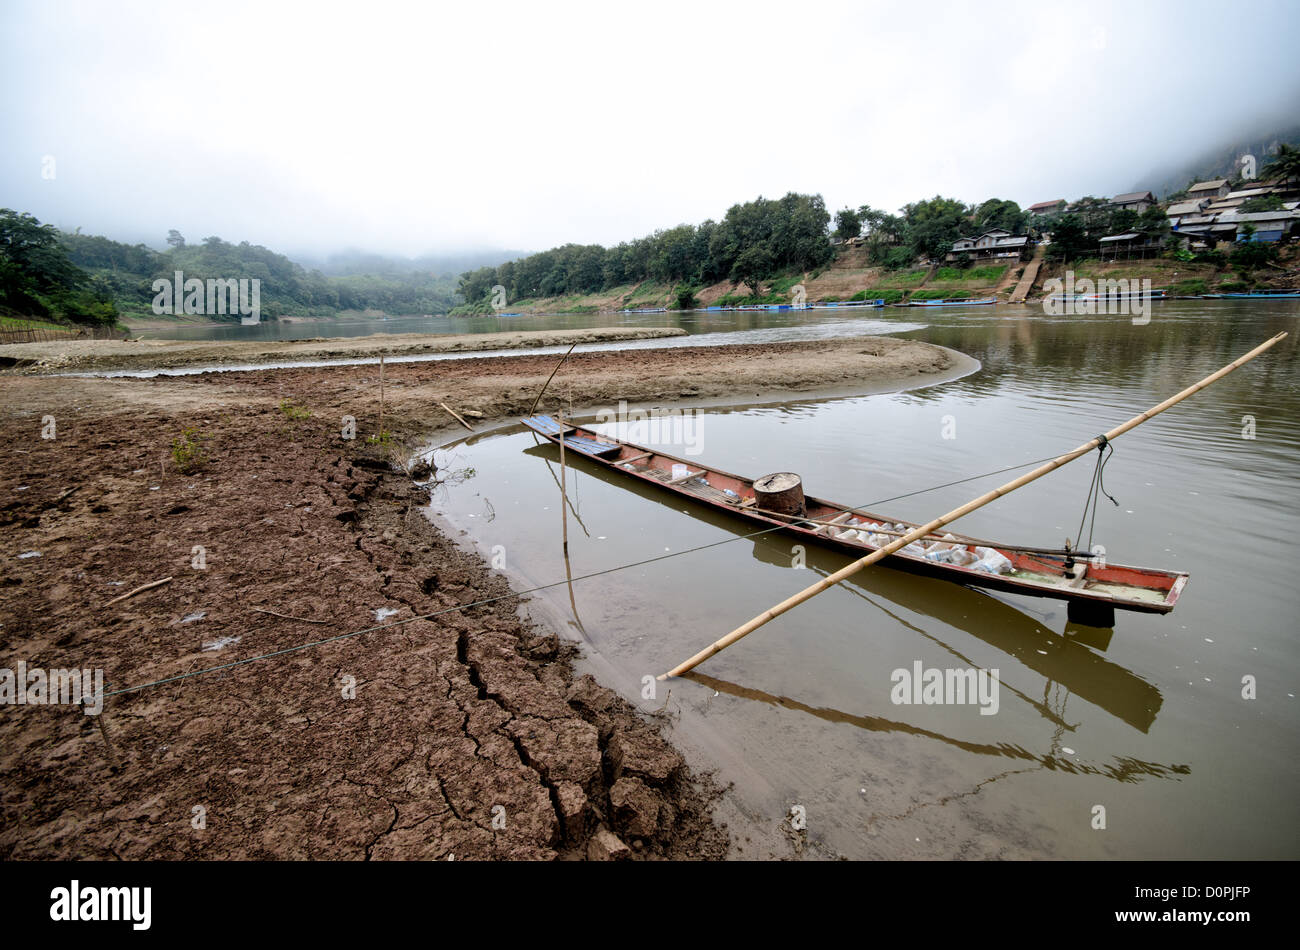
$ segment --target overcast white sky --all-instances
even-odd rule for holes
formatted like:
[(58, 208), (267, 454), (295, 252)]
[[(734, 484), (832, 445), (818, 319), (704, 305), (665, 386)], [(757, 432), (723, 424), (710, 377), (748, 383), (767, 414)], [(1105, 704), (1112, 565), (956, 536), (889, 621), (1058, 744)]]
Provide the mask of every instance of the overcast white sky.
[[(971, 201), (997, 196), (1021, 202), (1123, 191), (1152, 170), (1225, 140), (1263, 114), (1300, 120), (1300, 3), (1288, 0), (1229, 3), (1141, 0), (854, 3), (566, 2), (348, 3), (24, 2), (0, 2), (0, 203), (58, 225), (159, 246), (172, 226), (193, 242), (211, 233), (292, 253), (324, 253), (349, 247), (406, 255), (489, 247), (537, 250), (569, 241), (611, 244), (679, 223), (721, 217), (734, 202), (795, 191), (822, 193), (830, 209), (866, 203), (887, 209), (938, 193)], [(54, 178), (42, 178), (43, 157), (54, 157)]]

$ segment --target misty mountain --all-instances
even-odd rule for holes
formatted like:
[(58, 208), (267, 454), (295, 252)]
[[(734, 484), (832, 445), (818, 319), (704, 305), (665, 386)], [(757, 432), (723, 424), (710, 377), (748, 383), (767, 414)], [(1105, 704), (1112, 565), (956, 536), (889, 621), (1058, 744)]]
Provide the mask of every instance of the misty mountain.
[(294, 255), (295, 260), (308, 269), (318, 271), (327, 276), (355, 276), (360, 275), (401, 276), (420, 273), (438, 277), (450, 277), (482, 267), (495, 267), (503, 263), (526, 256), (525, 251), (495, 250), (469, 251), (456, 254), (431, 254), (412, 258), (372, 253), (352, 248), (322, 257), (307, 255)]
[(1241, 174), (1241, 156), (1254, 155), (1259, 172), (1280, 144), (1300, 145), (1300, 124), (1280, 128), (1274, 127), (1236, 137), (1204, 150), (1193, 158), (1171, 162), (1167, 165), (1150, 173), (1136, 183), (1131, 191), (1152, 191), (1160, 198), (1185, 189), (1192, 182), (1224, 178), (1233, 179)]

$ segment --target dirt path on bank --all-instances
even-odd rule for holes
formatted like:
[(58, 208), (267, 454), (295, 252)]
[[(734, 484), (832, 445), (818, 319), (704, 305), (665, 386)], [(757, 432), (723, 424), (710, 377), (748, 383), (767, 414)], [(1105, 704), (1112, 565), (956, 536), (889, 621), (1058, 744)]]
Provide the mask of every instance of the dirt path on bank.
[[(67, 706), (0, 705), (0, 856), (8, 858), (721, 858), (727, 836), (709, 818), (709, 780), (691, 775), (653, 722), (570, 666), (571, 646), (521, 620), (504, 578), (438, 532), (419, 512), (428, 495), (386, 458), (449, 422), (437, 400), (493, 418), (526, 410), (557, 358), (520, 356), (392, 365), (385, 374), (387, 447), (365, 442), (378, 428), (378, 367), (358, 366), (141, 379), (1, 378), (0, 540), (0, 669), (102, 669), (109, 692), (267, 655), (280, 654), (108, 698), (104, 720), (122, 769), (114, 772), (96, 719)], [(585, 404), (915, 381), (952, 370), (957, 354), (909, 340), (862, 339), (771, 345), (575, 354), (553, 384), (553, 394)], [(178, 472), (169, 446), (191, 428), (205, 460), (190, 474)], [(171, 583), (109, 606), (116, 595), (169, 575)], [(357, 439), (341, 439), (342, 416), (355, 416)], [(296, 651), (302, 644), (410, 620)]]

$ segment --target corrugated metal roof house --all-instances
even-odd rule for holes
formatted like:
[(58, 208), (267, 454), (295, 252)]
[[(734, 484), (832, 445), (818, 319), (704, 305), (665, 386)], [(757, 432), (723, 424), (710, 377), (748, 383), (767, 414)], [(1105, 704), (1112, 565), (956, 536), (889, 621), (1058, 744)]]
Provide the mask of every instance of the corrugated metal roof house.
[(1176, 203), (1166, 208), (1166, 214), (1175, 228), (1184, 219), (1190, 216), (1199, 216), (1209, 203), (1207, 199), (1196, 199)]
[(1153, 193), (1149, 191), (1134, 193), (1127, 193), (1111, 198), (1109, 204), (1113, 207), (1120, 209), (1134, 210), (1140, 213), (1156, 203)]
[(976, 261), (1003, 260), (1017, 260), (1022, 259), (1029, 245), (1029, 238), (1024, 235), (1017, 236), (1004, 229), (992, 229), (976, 237), (963, 237), (955, 241), (951, 249), (945, 257), (945, 261), (955, 261), (959, 255), (966, 254)]
[(1203, 198), (1225, 197), (1230, 190), (1227, 178), (1194, 183), (1186, 192), (1190, 199)]
[(1026, 209), (1030, 215), (1045, 215), (1057, 212), (1063, 209), (1066, 203), (1064, 199), (1058, 199), (1054, 200), (1041, 202), (1031, 205)]

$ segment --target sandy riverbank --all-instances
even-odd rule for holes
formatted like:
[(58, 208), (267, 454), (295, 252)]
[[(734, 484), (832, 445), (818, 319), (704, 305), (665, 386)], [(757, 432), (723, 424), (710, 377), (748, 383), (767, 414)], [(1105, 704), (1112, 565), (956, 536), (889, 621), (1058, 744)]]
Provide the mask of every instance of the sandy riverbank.
[[(139, 379), (7, 377), (0, 430), (10, 448), (0, 460), (0, 561), (0, 668), (102, 668), (109, 690), (162, 680), (376, 626), (378, 610), (387, 624), (446, 611), (433, 617), (111, 697), (105, 721), (122, 769), (114, 774), (95, 720), (65, 706), (6, 707), (0, 721), (0, 856), (11, 858), (499, 858), (606, 857), (623, 842), (634, 857), (717, 858), (727, 853), (726, 834), (708, 818), (713, 789), (660, 737), (657, 724), (570, 667), (571, 646), (521, 620), (513, 597), (463, 610), (460, 606), (508, 594), (506, 581), (419, 516), (427, 495), (386, 461), (448, 423), (439, 401), (489, 420), (525, 411), (557, 360), (551, 354), (391, 365), (386, 372), (385, 447), (364, 441), (378, 431), (378, 370), (372, 365)], [(555, 379), (547, 398), (584, 405), (629, 401), (736, 398), (775, 392), (912, 385), (953, 373), (961, 354), (913, 341), (864, 338), (803, 343), (577, 353)], [(169, 446), (192, 429), (206, 460), (192, 473), (179, 473)], [(113, 596), (169, 575), (172, 582), (110, 606)], [(356, 440), (340, 438), (344, 415), (356, 417)]]
[(282, 362), (336, 360), (443, 353), (459, 353), (667, 338), (687, 335), (681, 328), (610, 327), (575, 330), (520, 331), (485, 334), (378, 334), (356, 337), (285, 341), (67, 340), (12, 344), (0, 348), (0, 367), (29, 372), (63, 372), (154, 369)]

